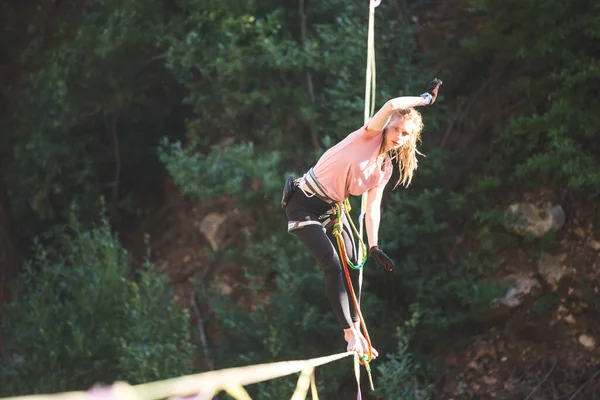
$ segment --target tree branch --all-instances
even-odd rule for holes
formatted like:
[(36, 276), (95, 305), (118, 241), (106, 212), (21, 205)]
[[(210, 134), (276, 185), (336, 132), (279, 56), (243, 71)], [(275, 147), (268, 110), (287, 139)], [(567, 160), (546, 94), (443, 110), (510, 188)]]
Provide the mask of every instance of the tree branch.
[(198, 307), (195, 291), (190, 294), (191, 300), (191, 306), (194, 313), (197, 319), (197, 324), (204, 355), (210, 370), (215, 370), (214, 363), (210, 355), (210, 347), (209, 349), (207, 338), (204, 327), (204, 321)]
[(546, 382), (554, 370), (557, 364), (558, 360), (556, 356), (555, 355), (555, 360), (550, 370), (542, 381), (541, 380), (538, 384), (529, 394), (524, 400), (529, 400), (532, 395), (542, 386), (544, 382)]
[(589, 383), (590, 382), (600, 375), (600, 368), (596, 373), (581, 386), (570, 396), (568, 400), (574, 400), (575, 398), (583, 388), (585, 388)]

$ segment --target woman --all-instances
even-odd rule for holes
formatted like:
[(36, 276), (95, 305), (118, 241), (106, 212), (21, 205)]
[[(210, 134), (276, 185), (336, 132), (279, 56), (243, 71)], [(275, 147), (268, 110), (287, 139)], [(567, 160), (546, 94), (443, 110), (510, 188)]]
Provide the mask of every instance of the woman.
[[(324, 274), (327, 296), (337, 319), (344, 332), (344, 338), (348, 343), (347, 350), (356, 352), (361, 356), (367, 353), (369, 344), (361, 332), (359, 317), (348, 295), (348, 290), (343, 275), (341, 257), (328, 219), (331, 215), (332, 204), (345, 201), (350, 195), (357, 196), (367, 193), (365, 225), (370, 255), (378, 265), (389, 271), (393, 270), (393, 262), (378, 246), (378, 233), (380, 222), (380, 208), (383, 191), (392, 174), (392, 159), (396, 159), (399, 165), (400, 177), (396, 185), (401, 183), (408, 187), (417, 167), (416, 148), (423, 126), (421, 115), (414, 107), (432, 105), (436, 99), (442, 81), (436, 78), (430, 82), (426, 92), (419, 96), (408, 96), (391, 99), (362, 127), (325, 152), (314, 166), (302, 177), (294, 181), (288, 178), (282, 201), (288, 220), (288, 231), (294, 233), (311, 252)], [(348, 223), (344, 220), (342, 234), (346, 253), (351, 262), (356, 263), (357, 253)], [(350, 275), (356, 298), (360, 300), (359, 270), (350, 269)], [(373, 360), (377, 355), (377, 351), (371, 347)]]

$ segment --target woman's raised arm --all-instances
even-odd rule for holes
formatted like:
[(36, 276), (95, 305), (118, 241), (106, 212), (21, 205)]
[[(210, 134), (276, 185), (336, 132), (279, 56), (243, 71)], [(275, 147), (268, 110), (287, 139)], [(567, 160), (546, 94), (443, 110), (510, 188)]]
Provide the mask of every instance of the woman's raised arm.
[(420, 106), (425, 106), (433, 104), (437, 96), (438, 90), (442, 83), (441, 79), (435, 78), (428, 84), (427, 91), (419, 96), (404, 96), (395, 98), (388, 100), (370, 120), (367, 126), (367, 130), (372, 131), (378, 131), (384, 129), (394, 112), (400, 110)]
[(394, 112), (400, 110), (423, 105), (426, 105), (427, 98), (417, 96), (405, 96), (388, 100), (377, 112), (370, 120), (367, 126), (367, 130), (372, 131), (379, 131), (384, 129)]

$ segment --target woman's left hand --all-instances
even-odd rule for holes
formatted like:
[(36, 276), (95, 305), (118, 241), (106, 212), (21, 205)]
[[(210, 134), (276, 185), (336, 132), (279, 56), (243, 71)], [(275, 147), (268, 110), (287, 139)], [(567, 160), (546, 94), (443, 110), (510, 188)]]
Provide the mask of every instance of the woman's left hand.
[(432, 105), (435, 101), (437, 97), (439, 89), (439, 87), (443, 84), (442, 80), (438, 78), (434, 78), (428, 85), (426, 92), (421, 95), (421, 97), (426, 98), (429, 102), (425, 105)]
[(392, 271), (394, 266), (393, 261), (377, 246), (372, 246), (369, 251), (370, 255), (374, 258), (375, 263), (379, 266), (384, 267), (388, 271)]

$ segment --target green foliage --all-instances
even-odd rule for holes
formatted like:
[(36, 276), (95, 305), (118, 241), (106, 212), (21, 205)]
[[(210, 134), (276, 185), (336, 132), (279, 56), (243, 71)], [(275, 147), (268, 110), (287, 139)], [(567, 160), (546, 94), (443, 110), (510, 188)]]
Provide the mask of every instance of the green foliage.
[(268, 154), (256, 154), (253, 143), (227, 146), (213, 146), (210, 153), (206, 155), (183, 148), (180, 142), (170, 144), (163, 142), (159, 150), (160, 160), (165, 163), (166, 168), (173, 177), (176, 184), (180, 185), (184, 193), (194, 198), (202, 200), (227, 196), (233, 197), (247, 206), (261, 202), (266, 194), (273, 198), (279, 189), (279, 177), (276, 173), (276, 168), (279, 157), (279, 153), (275, 151)]
[(11, 132), (14, 159), (8, 171), (8, 177), (18, 220), (23, 222), (24, 235), (29, 239), (54, 224), (68, 220), (68, 204), (77, 199), (85, 216), (95, 214), (92, 205), (100, 194), (105, 195), (112, 218), (116, 218), (119, 211), (136, 212), (141, 188), (161, 173), (155, 151), (158, 138), (167, 134), (165, 127), (172, 115), (180, 109), (181, 97), (174, 82), (158, 63), (164, 56), (160, 54), (160, 38), (178, 26), (162, 0), (140, 1), (112, 1), (95, 2), (75, 15), (70, 15), (53, 30), (54, 36), (34, 41), (23, 55), (31, 72), (24, 75), (22, 84), (26, 89), (13, 99), (21, 107), (14, 121), (15, 132)]
[[(182, 24), (182, 35), (170, 35), (166, 40), (169, 44), (166, 66), (189, 91), (185, 101), (192, 109), (195, 115), (187, 121), (187, 136), (193, 147), (201, 146), (200, 151), (207, 152), (215, 142), (230, 138), (253, 143), (257, 151), (267, 154), (275, 150), (281, 153), (281, 162), (290, 170), (307, 169), (306, 161), (315, 162), (312, 151), (323, 149), (326, 138), (340, 139), (363, 124), (364, 76), (366, 56), (366, 9), (339, 0), (306, 4), (305, 18), (299, 15), (298, 4), (242, 2), (231, 0), (214, 3), (203, 0), (186, 0), (181, 3), (186, 16)], [(411, 64), (415, 44), (407, 24), (397, 22), (389, 5), (382, 5), (378, 25), (378, 51), (385, 59), (378, 64), (381, 72), (377, 94), (378, 104), (394, 96), (421, 91), (429, 78)]]
[[(385, 298), (392, 306), (387, 308), (394, 309), (396, 304), (410, 305), (412, 310), (419, 310), (422, 316), (420, 320), (421, 337), (433, 340), (447, 329), (464, 322), (471, 316), (473, 311), (486, 306), (497, 294), (494, 289), (479, 282), (479, 276), (493, 266), (486, 260), (465, 259), (459, 266), (451, 265), (443, 256), (440, 249), (449, 245), (454, 238), (449, 232), (446, 222), (448, 209), (445, 199), (449, 196), (440, 189), (422, 191), (414, 195), (396, 194), (391, 200), (384, 212), (385, 223), (381, 228), (381, 239), (398, 265), (393, 275), (380, 282), (384, 287)], [(401, 290), (385, 290), (393, 286), (401, 288)], [(375, 275), (382, 275), (383, 271), (377, 271)]]
[[(484, 28), (479, 34), (464, 41), (465, 48), (473, 55), (494, 54), (488, 59), (489, 65), (519, 63), (518, 75), (511, 88), (514, 94), (527, 101), (520, 114), (498, 128), (499, 146), (485, 170), (497, 176), (506, 176), (505, 184), (515, 184), (533, 186), (540, 184), (561, 185), (594, 193), (600, 192), (600, 169), (598, 139), (600, 135), (600, 118), (596, 112), (600, 104), (595, 94), (600, 87), (600, 71), (593, 42), (598, 38), (598, 13), (600, 5), (590, 0), (580, 0), (572, 2), (530, 0), (526, 2), (477, 0), (473, 2), (475, 12), (481, 12), (481, 24)], [(528, 77), (535, 74), (536, 78)]]
[(397, 345), (397, 349), (395, 353), (387, 355), (387, 359), (382, 363), (378, 363), (377, 370), (380, 374), (377, 378), (377, 386), (376, 390), (378, 397), (387, 399), (390, 398), (397, 398), (405, 400), (431, 400), (434, 393), (433, 388), (428, 384), (432, 379), (435, 374), (431, 363), (421, 359), (409, 350), (410, 341), (414, 338), (419, 320), (419, 313), (413, 313), (412, 318), (404, 322), (404, 328), (396, 328)]
[[(188, 124), (188, 135), (192, 140), (221, 137), (225, 134), (274, 148), (289, 148), (293, 154), (294, 145), (304, 149), (311, 144), (311, 138), (318, 138), (328, 131), (345, 132), (348, 128), (336, 129), (342, 121), (355, 127), (356, 123), (344, 119), (352, 115), (361, 116), (360, 89), (362, 85), (353, 88), (355, 80), (363, 81), (364, 68), (358, 63), (347, 62), (353, 58), (364, 59), (364, 24), (357, 17), (355, 7), (339, 1), (306, 5), (304, 24), (298, 12), (298, 4), (243, 2), (232, 0), (216, 3), (203, 0), (188, 0), (181, 3), (187, 15), (183, 27), (185, 37), (172, 37), (169, 49), (168, 67), (190, 91), (185, 101), (194, 109), (195, 117)], [(327, 92), (333, 84), (344, 89), (336, 92)], [(342, 100), (345, 105), (337, 107)]]
[(9, 352), (23, 359), (19, 362), (3, 361), (0, 376), (0, 395), (9, 395), (76, 390), (85, 390), (97, 383), (111, 383), (117, 380), (123, 380), (133, 384), (191, 373), (194, 353), (189, 337), (187, 313), (175, 302), (167, 277), (157, 274), (149, 261), (133, 277), (128, 256), (104, 217), (96, 228), (86, 229), (73, 217), (69, 226), (63, 230), (57, 244), (47, 249), (40, 243), (36, 246), (35, 257), (26, 264), (18, 283), (20, 288), (7, 308), (2, 321)]
[(541, 187), (554, 188), (557, 199), (567, 193), (593, 195), (600, 193), (600, 160), (599, 156), (600, 120), (596, 111), (599, 105), (596, 93), (600, 87), (600, 79), (595, 42), (599, 34), (599, 3), (589, 0), (579, 0), (572, 2), (529, 0), (524, 2), (487, 0), (475, 0), (471, 2), (471, 18), (477, 21), (478, 29), (462, 40), (460, 48), (454, 50), (459, 61), (453, 67), (453, 78), (461, 84), (458, 95), (480, 101), (482, 92), (491, 97), (481, 102), (501, 110), (491, 110), (490, 114), (502, 115), (501, 119), (488, 119), (488, 126), (494, 126), (487, 141), (489, 157), (482, 159), (468, 179), (465, 189), (451, 197), (455, 206), (469, 208), (473, 239), (472, 253), (462, 264), (462, 269), (471, 269), (478, 264), (486, 267), (479, 272), (494, 268), (499, 254), (504, 249), (517, 246), (537, 255), (541, 249), (553, 247), (554, 235), (550, 234), (540, 239), (529, 237), (520, 240), (503, 230), (505, 202), (508, 194), (518, 195), (525, 189), (534, 192)]

